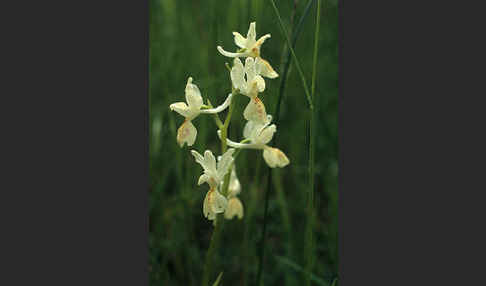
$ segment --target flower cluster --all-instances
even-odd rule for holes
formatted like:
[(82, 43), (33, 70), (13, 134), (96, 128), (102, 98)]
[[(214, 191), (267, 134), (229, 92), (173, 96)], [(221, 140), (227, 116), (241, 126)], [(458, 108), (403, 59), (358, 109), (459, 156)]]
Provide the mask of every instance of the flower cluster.
[[(265, 107), (258, 95), (265, 90), (265, 78), (273, 79), (279, 76), (268, 62), (260, 57), (260, 49), (265, 40), (271, 37), (269, 33), (256, 40), (256, 23), (251, 22), (246, 38), (237, 32), (233, 32), (235, 44), (240, 48), (235, 52), (229, 52), (217, 45), (217, 50), (223, 55), (234, 59), (230, 74), (232, 85), (232, 91), (221, 105), (215, 107), (204, 105), (200, 90), (193, 82), (192, 76), (188, 78), (185, 90), (186, 102), (178, 102), (170, 105), (170, 109), (182, 115), (185, 119), (177, 132), (177, 142), (182, 147), (186, 144), (191, 147), (195, 142), (197, 135), (197, 130), (192, 122), (199, 114), (213, 114), (219, 119), (218, 113), (222, 112), (231, 105), (233, 96), (240, 94), (248, 97), (249, 101), (242, 115), (247, 121), (243, 131), (244, 139), (240, 142), (231, 141), (226, 136), (227, 125), (219, 125), (218, 135), (223, 145), (232, 147), (216, 159), (211, 150), (206, 150), (203, 156), (195, 150), (190, 150), (196, 162), (201, 165), (204, 171), (198, 181), (198, 186), (206, 182), (209, 186), (209, 190), (206, 194), (203, 205), (203, 215), (210, 220), (215, 220), (218, 214), (222, 213), (227, 220), (236, 217), (241, 220), (243, 216), (243, 204), (237, 196), (241, 191), (241, 185), (237, 177), (234, 162), (235, 149), (257, 149), (263, 151), (263, 157), (267, 165), (272, 168), (279, 167), (284, 167), (289, 164), (289, 158), (280, 150), (268, 145), (277, 129), (276, 124), (271, 124), (272, 116), (266, 113)], [(227, 116), (232, 116), (230, 111)], [(239, 59), (244, 57), (244, 61)]]

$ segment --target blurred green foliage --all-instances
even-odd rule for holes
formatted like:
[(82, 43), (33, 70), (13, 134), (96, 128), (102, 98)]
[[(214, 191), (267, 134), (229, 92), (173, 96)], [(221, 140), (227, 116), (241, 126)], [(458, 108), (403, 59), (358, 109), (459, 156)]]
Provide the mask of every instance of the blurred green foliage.
[[(192, 75), (205, 100), (209, 98), (214, 105), (220, 104), (231, 90), (231, 82), (224, 62), (232, 64), (232, 60), (219, 54), (216, 49), (217, 44), (228, 50), (236, 50), (231, 31), (237, 31), (246, 36), (250, 21), (256, 21), (257, 37), (267, 33), (273, 36), (262, 45), (262, 56), (281, 74), (288, 49), (269, 1), (249, 0), (183, 0), (150, 0), (149, 88), (150, 114), (150, 200), (149, 215), (150, 285), (199, 285), (205, 256), (213, 226), (203, 217), (202, 204), (208, 186), (197, 186), (197, 180), (202, 170), (188, 151), (193, 148), (202, 153), (207, 148), (220, 155), (220, 143), (216, 135), (216, 127), (211, 116), (200, 116), (193, 121), (198, 133), (195, 146), (180, 148), (176, 141), (177, 129), (183, 121), (182, 117), (168, 108), (171, 103), (185, 101), (184, 90), (187, 78)], [(270, 198), (263, 280), (265, 285), (301, 285), (303, 280), (302, 266), (304, 262), (303, 252), (306, 201), (308, 188), (308, 113), (305, 95), (298, 73), (291, 67), (282, 104), (280, 120), (277, 124), (278, 147), (286, 153), (291, 162), (287, 167), (274, 171), (272, 192)], [(329, 285), (338, 273), (337, 235), (338, 175), (338, 43), (337, 8), (336, 1), (323, 1), (322, 6), (315, 104), (317, 108), (316, 161), (316, 262), (313, 272), (314, 281), (325, 281)], [(220, 247), (216, 252), (213, 277), (224, 271), (221, 285), (254, 285), (258, 264), (257, 249), (261, 234), (265, 192), (269, 170), (263, 160), (261, 151), (245, 150), (237, 157), (236, 166), (242, 189), (240, 196), (245, 208), (244, 220), (235, 219), (226, 223)], [(306, 19), (295, 50), (309, 85), (311, 80), (316, 3)], [(288, 31), (300, 17), (307, 2), (303, 0), (276, 1), (276, 3)], [(242, 114), (248, 99), (239, 95), (230, 127), (229, 138), (241, 141), (244, 122)], [(266, 79), (266, 90), (260, 96), (270, 115), (275, 112), (281, 77), (274, 79)]]

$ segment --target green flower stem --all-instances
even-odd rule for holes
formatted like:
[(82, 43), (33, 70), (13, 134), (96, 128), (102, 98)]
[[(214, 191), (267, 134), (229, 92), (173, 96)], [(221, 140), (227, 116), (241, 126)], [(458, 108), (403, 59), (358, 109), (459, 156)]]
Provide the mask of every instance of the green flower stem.
[(223, 128), (223, 124), (218, 115), (216, 114), (212, 114), (216, 124), (217, 125), (219, 129), (222, 129)]
[[(211, 236), (210, 244), (205, 259), (202, 281), (201, 286), (209, 286), (209, 279), (211, 274), (214, 252), (218, 245), (221, 238), (222, 231), (224, 223), (224, 218), (222, 214), (217, 214), (215, 221), (215, 227)], [(237, 94), (233, 87), (232, 91), (233, 97), (229, 106), (229, 111), (223, 124), (217, 115), (215, 120), (218, 126), (221, 133), (221, 149), (223, 155), (227, 150), (227, 133), (229, 125), (235, 104), (234, 105), (235, 98)], [(222, 192), (223, 196), (227, 196), (230, 176), (231, 175), (232, 167), (229, 170), (228, 174), (225, 175)]]
[(225, 175), (223, 186), (223, 193), (222, 191), (223, 196), (227, 197), (228, 196), (228, 192), (230, 177), (232, 170), (233, 166), (231, 165), (229, 169), (228, 174)]
[(229, 111), (225, 120), (224, 124), (224, 128), (227, 130), (228, 127), (230, 122), (233, 111), (235, 105), (234, 102), (236, 99), (236, 97), (238, 94), (234, 88), (232, 90), (232, 97), (231, 102), (229, 107)]
[[(223, 153), (227, 151), (227, 140), (226, 142), (228, 128), (234, 108), (235, 105), (234, 102), (236, 99), (237, 91), (233, 88), (232, 87), (232, 92), (233, 96), (232, 101), (230, 104), (229, 109), (227, 116), (223, 125), (223, 128), (221, 132), (221, 137), (222, 143)], [(227, 197), (228, 193), (228, 188), (231, 174), (233, 166), (231, 165), (228, 172), (225, 176), (223, 186), (222, 194), (226, 197)], [(224, 134), (223, 136), (223, 131), (224, 129)]]
[(224, 154), (227, 150), (227, 140), (226, 142), (228, 128), (231, 118), (235, 104), (234, 103), (237, 93), (236, 93), (234, 88), (232, 88), (232, 91), (233, 97), (229, 106), (229, 110), (226, 118), (222, 127), (220, 127), (221, 137), (221, 141), (222, 145), (221, 146), (222, 150), (222, 154)]
[(213, 256), (217, 245), (218, 245), (220, 240), (224, 222), (223, 216), (219, 213), (216, 218), (216, 225), (213, 230), (211, 237), (210, 245), (205, 258), (205, 262), (204, 267), (202, 281), (201, 285), (204, 286), (209, 286), (209, 277), (211, 273)]
[[(223, 123), (219, 117), (219, 115), (217, 114), (212, 114), (213, 118), (214, 118), (215, 122), (219, 129), (222, 129), (223, 127)], [(208, 100), (208, 104), (207, 106), (203, 105), (204, 110), (205, 109), (209, 109), (214, 107), (212, 105), (208, 98), (207, 102)]]

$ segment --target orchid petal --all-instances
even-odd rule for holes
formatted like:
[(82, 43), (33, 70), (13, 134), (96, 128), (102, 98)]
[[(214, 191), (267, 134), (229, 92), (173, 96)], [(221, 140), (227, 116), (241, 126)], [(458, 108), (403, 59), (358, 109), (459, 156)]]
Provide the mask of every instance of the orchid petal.
[(266, 144), (270, 142), (272, 140), (273, 136), (276, 131), (276, 126), (277, 125), (273, 124), (272, 125), (263, 129), (259, 135), (257, 139), (258, 143), (262, 144)]
[(232, 156), (235, 150), (236, 149), (230, 148), (221, 156), (221, 160), (217, 163), (217, 167), (218, 175), (221, 179), (222, 178), (227, 174), (230, 167), (234, 160)]
[(228, 204), (228, 200), (216, 190), (214, 190), (211, 195), (209, 203), (211, 207), (213, 213), (223, 213), (226, 209)]
[(192, 84), (193, 79), (191, 78), (193, 77), (189, 77), (186, 84), (185, 93), (186, 100), (190, 109), (197, 110), (199, 110), (202, 105), (203, 105), (203, 100), (199, 89), (196, 84)]
[(253, 58), (251, 57), (247, 57), (245, 61), (245, 71), (247, 75), (247, 82), (251, 82), (257, 74), (256, 71), (255, 62)]
[(264, 159), (268, 166), (272, 168), (279, 167), (284, 167), (289, 164), (289, 160), (285, 154), (280, 150), (279, 149), (266, 146), (264, 149), (263, 154)]
[(230, 74), (233, 85), (235, 88), (240, 90), (240, 92), (245, 93), (246, 89), (246, 82), (244, 77), (245, 75), (245, 69), (240, 59), (239, 58), (235, 58), (234, 60), (234, 64), (231, 70)]
[(195, 150), (191, 150), (191, 154), (195, 157), (195, 161), (198, 163), (204, 168), (204, 157), (199, 153)]
[(205, 170), (214, 174), (216, 174), (216, 162), (215, 158), (213, 154), (210, 150), (206, 150), (204, 153), (204, 158), (205, 166), (206, 166)]
[(177, 142), (179, 143), (180, 147), (183, 147), (186, 142), (188, 146), (192, 146), (194, 143), (196, 139), (197, 134), (197, 130), (190, 120), (186, 120), (179, 128), (177, 134)]
[(246, 46), (246, 38), (244, 38), (241, 34), (237, 32), (233, 32), (235, 44), (241, 48), (245, 48)]
[(229, 185), (228, 187), (229, 197), (233, 197), (237, 195), (241, 192), (241, 185), (237, 177), (236, 172), (236, 166), (233, 166), (232, 172), (231, 172)]
[(256, 42), (254, 46), (258, 48), (263, 44), (265, 40), (271, 37), (271, 35), (269, 34), (265, 34), (265, 35), (259, 38)]
[(174, 111), (187, 118), (190, 114), (190, 112), (189, 108), (185, 102), (177, 102), (172, 104), (168, 107), (173, 111)]
[(261, 58), (257, 58), (256, 63), (256, 65), (257, 73), (265, 77), (273, 79), (279, 76), (270, 64), (265, 60)]
[(249, 121), (256, 121), (260, 123), (262, 123), (266, 122), (267, 116), (265, 107), (261, 100), (257, 97), (256, 97), (252, 99), (251, 99), (244, 111), (244, 118)]
[(198, 184), (199, 185), (200, 185), (209, 181), (210, 180), (210, 176), (204, 173), (205, 174), (203, 174), (199, 177)]
[(231, 219), (235, 217), (237, 215), (238, 219), (242, 219), (244, 214), (242, 202), (237, 198), (235, 197), (229, 199), (228, 203), (224, 216), (227, 219)]
[(256, 41), (256, 22), (251, 22), (247, 33), (247, 46), (253, 46)]

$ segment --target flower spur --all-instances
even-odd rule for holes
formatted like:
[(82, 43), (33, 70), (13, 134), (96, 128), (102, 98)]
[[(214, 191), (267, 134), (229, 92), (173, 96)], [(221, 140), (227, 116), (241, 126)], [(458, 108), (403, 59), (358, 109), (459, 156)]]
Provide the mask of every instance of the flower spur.
[[(271, 141), (276, 130), (276, 124), (269, 125), (272, 119), (272, 115), (268, 115), (265, 123), (263, 123), (252, 121), (248, 121), (243, 130), (243, 135), (246, 139), (242, 142), (249, 141), (249, 143), (239, 143), (226, 139), (228, 146), (235, 148), (248, 149), (256, 149), (263, 150), (263, 157), (268, 166), (272, 168), (279, 167), (284, 167), (290, 163), (289, 159), (287, 157), (282, 151), (277, 148), (266, 145)], [(220, 136), (220, 132), (218, 132), (218, 136)]]

